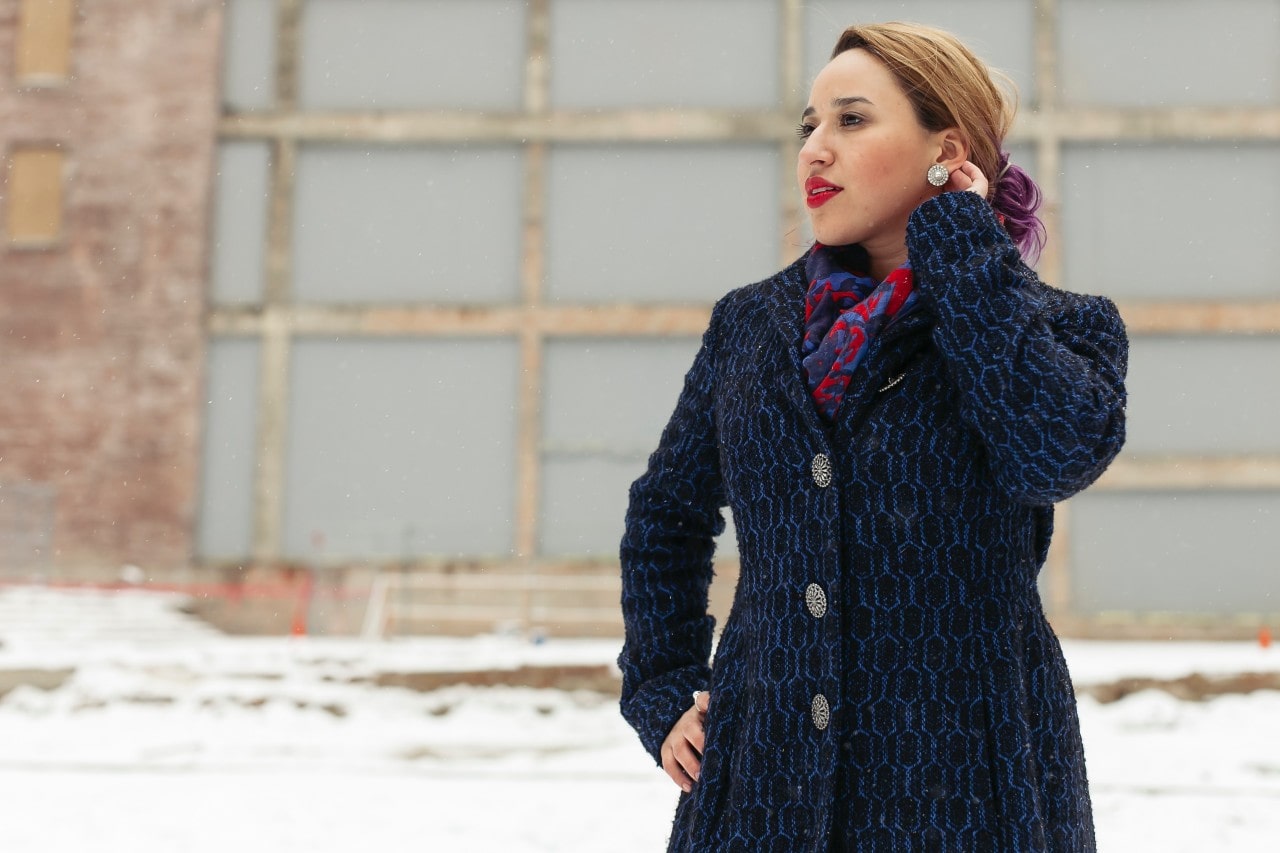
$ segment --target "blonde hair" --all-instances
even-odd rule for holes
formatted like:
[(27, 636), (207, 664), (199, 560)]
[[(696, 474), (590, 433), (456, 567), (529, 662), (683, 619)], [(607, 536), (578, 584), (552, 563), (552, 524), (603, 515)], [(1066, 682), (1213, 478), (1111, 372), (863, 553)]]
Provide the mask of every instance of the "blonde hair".
[(1026, 172), (1010, 163), (1001, 148), (1017, 113), (1017, 90), (1009, 76), (990, 68), (951, 33), (921, 24), (893, 22), (851, 26), (842, 33), (831, 55), (832, 59), (848, 50), (863, 49), (881, 61), (898, 82), (911, 104), (922, 127), (932, 132), (956, 127), (971, 147), (969, 158), (989, 179), (991, 204), (1003, 217), (1005, 228), (1026, 253), (1038, 254), (1044, 244), (1044, 229), (1035, 213), (1042, 199), (1038, 188)]

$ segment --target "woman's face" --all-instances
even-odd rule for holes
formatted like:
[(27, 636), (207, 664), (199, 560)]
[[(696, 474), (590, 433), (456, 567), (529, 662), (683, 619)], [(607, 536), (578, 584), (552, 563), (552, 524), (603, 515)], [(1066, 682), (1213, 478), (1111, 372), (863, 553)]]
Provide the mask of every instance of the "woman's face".
[(939, 192), (926, 181), (928, 167), (943, 159), (944, 142), (942, 133), (931, 133), (920, 125), (911, 104), (883, 63), (863, 49), (846, 50), (830, 61), (815, 79), (799, 131), (806, 140), (798, 156), (797, 177), (818, 243), (834, 246), (860, 243), (874, 259), (899, 254), (904, 261), (906, 225), (914, 208)]

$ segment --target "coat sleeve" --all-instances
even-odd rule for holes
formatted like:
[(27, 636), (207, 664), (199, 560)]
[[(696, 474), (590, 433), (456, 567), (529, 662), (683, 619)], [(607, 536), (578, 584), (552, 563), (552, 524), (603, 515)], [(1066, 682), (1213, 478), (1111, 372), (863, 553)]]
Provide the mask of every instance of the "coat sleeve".
[(920, 290), (937, 315), (933, 336), (957, 393), (961, 419), (983, 442), (998, 485), (1020, 502), (1041, 507), (1066, 499), (1092, 483), (1106, 468), (1124, 444), (1128, 343), (1124, 325), (1114, 304), (1104, 297), (1078, 295), (1046, 287), (1025, 263), (984, 198), (969, 192), (948, 192), (921, 205), (910, 217), (907, 245)]
[(714, 621), (707, 613), (714, 539), (725, 528), (721, 509), (725, 503), (713, 406), (716, 311), (711, 321), (669, 421), (643, 475), (632, 484), (620, 550), (625, 641), (619, 660), (622, 677), (621, 711), (625, 719), (636, 729), (644, 746), (660, 765), (660, 747), (678, 718), (692, 705), (691, 692), (710, 686), (709, 661)]

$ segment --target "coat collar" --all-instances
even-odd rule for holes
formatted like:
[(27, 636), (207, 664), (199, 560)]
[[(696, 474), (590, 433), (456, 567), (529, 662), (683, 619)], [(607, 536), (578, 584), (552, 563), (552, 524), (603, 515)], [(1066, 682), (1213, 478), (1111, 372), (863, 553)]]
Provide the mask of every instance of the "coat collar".
[(807, 286), (804, 266), (810, 252), (806, 253), (764, 284), (763, 295), (782, 353), (779, 363), (783, 365), (779, 379), (788, 400), (794, 408), (800, 412), (810, 430), (819, 434), (825, 433), (825, 426), (817, 411), (804, 380), (800, 348), (803, 336), (804, 302)]
[(797, 369), (800, 369), (800, 346), (803, 336), (804, 302), (808, 284), (805, 277), (805, 265), (811, 249), (782, 271), (765, 282), (764, 295), (773, 324)]

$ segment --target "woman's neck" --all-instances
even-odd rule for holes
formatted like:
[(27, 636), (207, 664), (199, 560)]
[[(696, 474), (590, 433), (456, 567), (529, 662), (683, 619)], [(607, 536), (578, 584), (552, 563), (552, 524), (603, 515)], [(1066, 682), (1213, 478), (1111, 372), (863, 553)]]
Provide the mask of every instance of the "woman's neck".
[(877, 281), (883, 281), (894, 270), (904, 265), (908, 259), (908, 253), (904, 242), (888, 249), (874, 247), (864, 244), (869, 260), (869, 274)]

